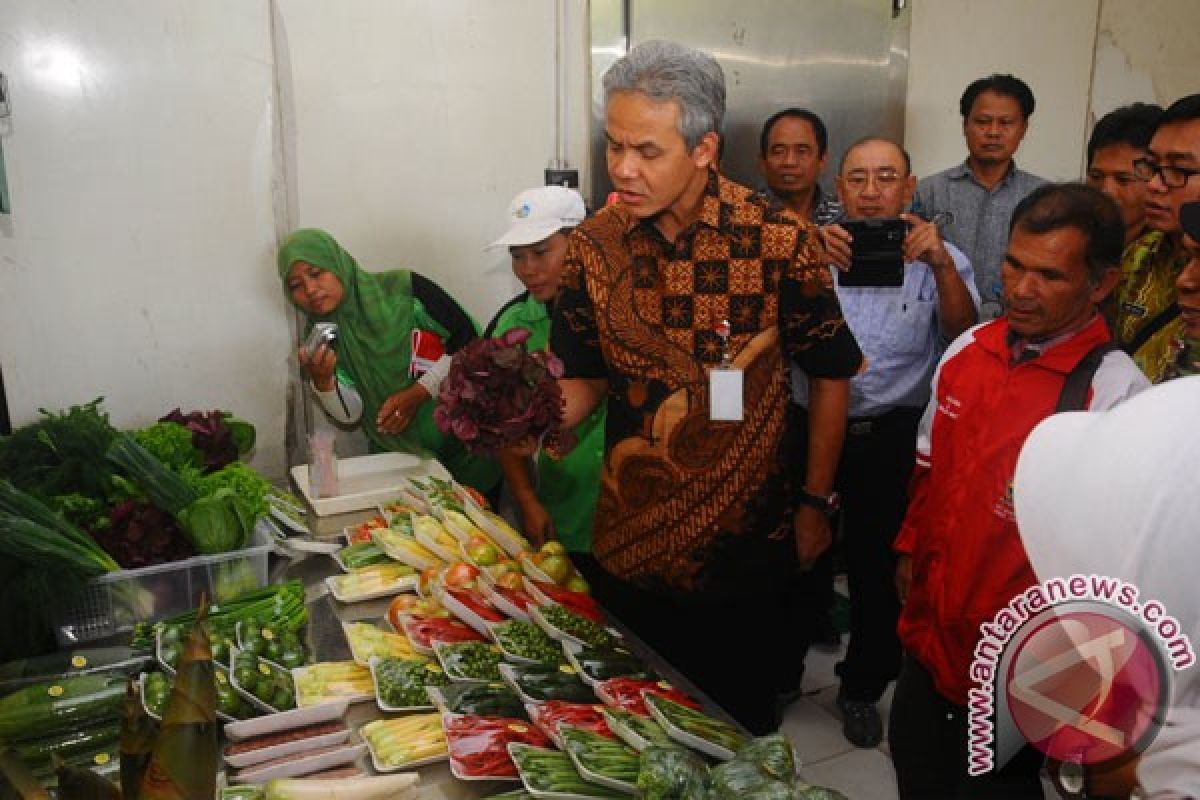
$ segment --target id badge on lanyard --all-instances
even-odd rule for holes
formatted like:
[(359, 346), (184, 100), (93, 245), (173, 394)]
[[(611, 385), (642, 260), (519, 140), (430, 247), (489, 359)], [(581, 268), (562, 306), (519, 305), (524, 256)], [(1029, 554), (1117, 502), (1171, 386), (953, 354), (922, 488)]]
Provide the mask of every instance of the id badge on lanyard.
[(722, 360), (719, 366), (710, 368), (708, 373), (709, 391), (709, 418), (713, 421), (742, 421), (744, 417), (744, 370), (732, 366), (729, 348), (730, 325), (727, 320), (723, 320), (715, 326), (715, 331), (722, 341)]

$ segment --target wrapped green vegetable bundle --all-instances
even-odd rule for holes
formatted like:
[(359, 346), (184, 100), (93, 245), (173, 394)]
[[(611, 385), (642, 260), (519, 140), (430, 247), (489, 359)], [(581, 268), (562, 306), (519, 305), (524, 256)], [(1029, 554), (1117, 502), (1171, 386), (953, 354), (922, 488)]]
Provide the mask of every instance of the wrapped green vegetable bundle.
[(642, 751), (640, 768), (637, 780), (637, 787), (643, 800), (693, 800), (709, 797), (711, 778), (706, 764), (699, 756), (683, 747), (674, 745), (653, 745)]

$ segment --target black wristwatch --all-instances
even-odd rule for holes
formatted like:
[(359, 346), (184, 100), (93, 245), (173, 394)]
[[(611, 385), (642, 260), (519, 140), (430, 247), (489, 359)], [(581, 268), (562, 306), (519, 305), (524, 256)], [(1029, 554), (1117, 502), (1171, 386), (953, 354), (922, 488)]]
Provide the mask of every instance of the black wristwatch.
[(826, 516), (831, 517), (840, 509), (840, 495), (836, 492), (832, 492), (827, 496), (811, 493), (802, 487), (798, 490), (796, 499), (798, 503), (814, 507), (823, 512)]

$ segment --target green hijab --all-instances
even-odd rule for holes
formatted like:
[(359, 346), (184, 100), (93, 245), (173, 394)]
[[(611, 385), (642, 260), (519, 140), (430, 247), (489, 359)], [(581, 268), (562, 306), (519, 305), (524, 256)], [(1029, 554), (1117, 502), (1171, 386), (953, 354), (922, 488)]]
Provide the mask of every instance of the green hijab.
[(364, 401), (363, 428), (372, 442), (381, 449), (427, 455), (436, 442), (424, 442), (415, 424), (399, 434), (385, 434), (376, 428), (376, 414), (388, 396), (414, 383), (409, 374), (412, 329), (416, 325), (410, 270), (402, 270), (374, 273), (362, 270), (351, 255), (342, 248), (331, 235), (319, 229), (300, 229), (291, 234), (280, 249), (277, 264), (287, 297), (292, 298), (286, 286), (289, 271), (296, 262), (302, 261), (333, 273), (343, 285), (344, 298), (334, 311), (326, 315), (307, 315), (306, 333), (319, 320), (338, 324), (337, 354), (339, 366), (351, 375)]
[(376, 427), (377, 412), (388, 397), (414, 383), (409, 374), (413, 328), (420, 327), (447, 338), (449, 332), (427, 314), (413, 296), (411, 271), (402, 269), (378, 273), (364, 271), (330, 234), (317, 229), (300, 229), (289, 236), (279, 251), (277, 263), (286, 296), (292, 297), (285, 284), (291, 267), (300, 260), (333, 273), (341, 282), (345, 295), (334, 312), (322, 316), (306, 314), (306, 333), (316, 321), (328, 321), (338, 324), (337, 366), (351, 376), (363, 400), (364, 409), (361, 424), (376, 451), (402, 451), (425, 457), (436, 456), (458, 480), (487, 493), (500, 480), (497, 463), (471, 455), (458, 440), (441, 432), (433, 418), (434, 402), (424, 402), (407, 428), (399, 434), (385, 434)]

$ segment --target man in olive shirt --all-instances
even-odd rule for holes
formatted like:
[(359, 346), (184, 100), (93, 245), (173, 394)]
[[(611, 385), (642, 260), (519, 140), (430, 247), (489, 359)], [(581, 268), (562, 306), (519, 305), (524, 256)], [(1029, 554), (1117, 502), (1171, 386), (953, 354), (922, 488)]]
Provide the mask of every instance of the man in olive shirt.
[(1022, 199), (1045, 181), (1016, 167), (1014, 156), (1026, 132), (1035, 107), (1034, 95), (1028, 85), (1012, 75), (995, 74), (975, 81), (966, 88), (960, 100), (964, 136), (969, 155), (963, 163), (923, 179), (919, 184), (914, 211), (928, 220), (946, 211), (954, 217), (941, 225), (944, 236), (966, 254), (975, 271), (976, 282), (982, 302), (980, 320), (989, 320), (1000, 315), (1002, 308), (1001, 268), (1008, 239), (1009, 223), (1013, 210)]
[(1185, 203), (1200, 200), (1200, 129), (1200, 93), (1177, 100), (1164, 112), (1150, 141), (1146, 155), (1133, 161), (1135, 175), (1146, 182), (1145, 209), (1148, 232), (1129, 246), (1123, 258), (1121, 283), (1116, 293), (1116, 322), (1113, 332), (1118, 342), (1154, 384), (1163, 379), (1174, 357), (1173, 345), (1179, 337), (1181, 328), (1175, 281), (1190, 257), (1183, 245), (1180, 212)]

